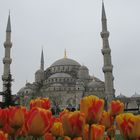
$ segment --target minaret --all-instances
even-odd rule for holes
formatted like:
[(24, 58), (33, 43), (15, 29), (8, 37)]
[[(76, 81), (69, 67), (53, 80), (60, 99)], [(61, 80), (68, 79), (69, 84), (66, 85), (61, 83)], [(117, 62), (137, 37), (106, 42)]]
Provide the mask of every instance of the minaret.
[(40, 69), (44, 71), (44, 57), (43, 50), (42, 48), (41, 57), (41, 62)]
[(2, 77), (3, 83), (3, 91), (7, 90), (6, 89), (4, 85), (5, 85), (5, 79), (6, 81), (8, 77), (10, 72), (10, 65), (12, 61), (11, 57), (10, 59), (10, 54), (12, 45), (11, 38), (11, 26), (10, 17), (10, 13), (9, 13), (7, 25), (6, 32), (6, 41), (4, 43), (5, 51), (5, 55), (3, 59), (4, 69)]
[(115, 97), (114, 82), (113, 84), (114, 78), (112, 73), (113, 71), (113, 66), (111, 60), (111, 50), (109, 44), (108, 37), (109, 39), (109, 31), (107, 29), (107, 22), (105, 10), (103, 1), (102, 3), (102, 20), (101, 18), (102, 22), (102, 30), (101, 35), (103, 42), (102, 54), (103, 54), (104, 65), (102, 69), (104, 73), (105, 81), (105, 95), (107, 102), (109, 102)]

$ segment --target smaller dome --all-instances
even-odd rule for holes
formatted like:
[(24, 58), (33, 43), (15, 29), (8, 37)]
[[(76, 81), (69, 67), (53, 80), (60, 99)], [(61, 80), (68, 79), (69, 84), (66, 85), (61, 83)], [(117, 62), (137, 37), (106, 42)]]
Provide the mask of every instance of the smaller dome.
[(38, 70), (34, 73), (36, 74), (40, 74), (41, 72), (41, 74), (45, 72), (41, 69)]
[(64, 78), (70, 78), (71, 76), (69, 74), (65, 73), (56, 73), (52, 75), (48, 78), (59, 78), (57, 77)]
[(79, 70), (88, 70), (88, 68), (87, 67), (83, 65), (83, 66), (80, 67)]
[(116, 97), (119, 98), (126, 98), (126, 96), (124, 96), (124, 95), (120, 93), (121, 94)]
[(136, 93), (135, 94), (130, 97), (140, 97), (140, 94)]

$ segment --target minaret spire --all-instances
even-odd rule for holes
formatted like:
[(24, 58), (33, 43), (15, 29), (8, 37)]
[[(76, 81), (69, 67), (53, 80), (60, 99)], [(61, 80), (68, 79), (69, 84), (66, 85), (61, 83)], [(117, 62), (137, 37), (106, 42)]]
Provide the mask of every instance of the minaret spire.
[(10, 54), (12, 45), (11, 38), (11, 27), (10, 16), (10, 12), (9, 14), (7, 23), (6, 34), (6, 41), (4, 43), (5, 51), (5, 55), (3, 59), (4, 69), (2, 77), (3, 83), (3, 91), (7, 90), (6, 89), (5, 85), (5, 81), (7, 80), (10, 73), (10, 65), (12, 61), (11, 57), (10, 59)]
[(7, 25), (6, 32), (11, 32), (11, 27), (10, 14), (10, 10), (9, 13)]
[(44, 71), (44, 58), (43, 49), (42, 47), (41, 58), (41, 62), (40, 69)]
[(110, 101), (115, 97), (114, 82), (113, 83), (114, 79), (112, 72), (113, 74), (113, 67), (111, 59), (111, 50), (109, 44), (108, 37), (109, 39), (109, 33), (107, 29), (107, 20), (105, 10), (104, 3), (102, 0), (102, 19), (101, 17), (102, 25), (102, 30), (101, 35), (103, 42), (103, 46), (102, 51), (104, 63), (103, 69), (105, 80), (105, 95), (107, 98), (108, 103)]

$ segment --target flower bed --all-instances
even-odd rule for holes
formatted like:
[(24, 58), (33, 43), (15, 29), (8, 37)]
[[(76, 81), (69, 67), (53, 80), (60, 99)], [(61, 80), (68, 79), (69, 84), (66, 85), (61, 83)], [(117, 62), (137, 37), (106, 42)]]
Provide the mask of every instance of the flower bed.
[[(81, 99), (80, 104), (80, 110), (72, 112), (66, 109), (61, 112), (57, 117), (53, 116), (50, 108), (51, 108), (50, 100), (47, 98), (38, 98), (34, 100), (31, 100), (30, 104), (30, 108), (28, 111), (26, 107), (21, 106), (5, 108), (6, 109), (0, 109), (0, 140), (41, 140), (116, 140), (122, 140), (122, 136), (126, 140), (136, 140), (140, 139), (140, 115), (134, 115), (130, 113), (123, 113), (124, 108), (124, 104), (119, 101), (111, 101), (107, 111), (104, 110), (104, 100), (99, 98), (95, 96), (86, 96)], [(121, 135), (115, 133), (119, 131)]]

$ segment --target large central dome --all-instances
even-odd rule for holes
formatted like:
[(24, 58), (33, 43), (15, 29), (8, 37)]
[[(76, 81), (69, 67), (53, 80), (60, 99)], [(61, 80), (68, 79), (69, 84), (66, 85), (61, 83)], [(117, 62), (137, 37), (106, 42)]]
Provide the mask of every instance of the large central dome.
[(80, 64), (74, 60), (72, 59), (67, 58), (64, 58), (60, 59), (54, 62), (51, 66), (51, 67), (56, 66), (68, 66), (66, 65), (75, 66), (80, 66)]

